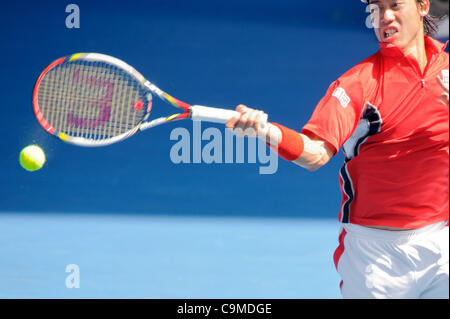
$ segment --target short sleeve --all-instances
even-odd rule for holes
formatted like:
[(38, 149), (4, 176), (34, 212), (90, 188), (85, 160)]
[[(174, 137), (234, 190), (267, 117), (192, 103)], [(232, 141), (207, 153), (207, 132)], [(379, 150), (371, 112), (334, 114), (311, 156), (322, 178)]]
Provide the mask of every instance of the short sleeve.
[(344, 76), (331, 84), (325, 95), (316, 107), (310, 119), (302, 129), (302, 133), (306, 134), (311, 133), (323, 140), (333, 147), (335, 155), (345, 142), (353, 133), (357, 126), (364, 106), (364, 98), (363, 89), (360, 80), (354, 76)]

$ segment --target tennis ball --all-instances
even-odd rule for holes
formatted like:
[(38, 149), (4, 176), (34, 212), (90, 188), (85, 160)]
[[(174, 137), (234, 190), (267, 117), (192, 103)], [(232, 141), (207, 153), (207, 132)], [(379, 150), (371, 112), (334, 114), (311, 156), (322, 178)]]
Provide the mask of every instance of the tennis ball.
[(30, 145), (24, 148), (23, 148), (21, 152), (20, 151), (19, 161), (22, 167), (27, 170), (30, 171), (35, 171), (41, 168), (44, 164), (46, 160), (46, 159), (45, 155), (43, 151), (39, 146), (35, 145)]

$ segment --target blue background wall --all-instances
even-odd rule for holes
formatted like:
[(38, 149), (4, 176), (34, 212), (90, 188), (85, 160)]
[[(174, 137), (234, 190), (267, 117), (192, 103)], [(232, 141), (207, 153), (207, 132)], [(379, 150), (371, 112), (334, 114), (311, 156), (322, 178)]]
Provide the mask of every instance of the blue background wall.
[[(66, 1), (39, 1), (4, 3), (0, 14), (1, 53), (0, 102), (0, 142), (2, 155), (0, 161), (0, 211), (84, 212), (211, 215), (286, 216), (333, 218), (337, 217), (340, 201), (338, 170), (343, 160), (340, 153), (325, 168), (313, 173), (281, 160), (276, 175), (259, 175), (259, 164), (173, 164), (168, 156), (175, 141), (169, 141), (170, 132), (177, 126), (192, 130), (192, 123), (188, 121), (158, 127), (118, 144), (102, 148), (82, 148), (65, 144), (44, 132), (34, 117), (31, 98), (35, 81), (44, 67), (57, 58), (77, 52), (100, 52), (121, 58), (133, 66), (164, 90), (190, 103), (234, 108), (239, 103), (265, 110), (272, 120), (299, 130), (307, 121), (331, 82), (352, 66), (376, 51), (378, 46), (372, 31), (365, 27), (366, 12), (360, 1), (323, 1), (255, 0), (129, 1), (76, 1), (81, 11), (81, 28), (66, 29)], [(32, 173), (27, 172), (18, 165), (19, 151), (32, 142), (41, 145), (46, 152), (48, 162), (42, 170)], [(223, 126), (203, 123), (203, 128), (214, 126), (223, 130)]]

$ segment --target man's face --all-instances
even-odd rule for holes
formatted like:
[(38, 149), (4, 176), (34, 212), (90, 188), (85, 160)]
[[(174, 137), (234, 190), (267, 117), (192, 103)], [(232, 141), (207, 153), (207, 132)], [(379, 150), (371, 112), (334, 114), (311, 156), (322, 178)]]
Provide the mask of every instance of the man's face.
[(416, 0), (370, 0), (370, 9), (376, 35), (379, 41), (382, 42), (392, 43), (401, 49), (407, 49), (421, 33), (423, 26), (422, 18), (428, 14), (429, 8), (429, 0), (423, 1), (423, 5), (419, 5)]

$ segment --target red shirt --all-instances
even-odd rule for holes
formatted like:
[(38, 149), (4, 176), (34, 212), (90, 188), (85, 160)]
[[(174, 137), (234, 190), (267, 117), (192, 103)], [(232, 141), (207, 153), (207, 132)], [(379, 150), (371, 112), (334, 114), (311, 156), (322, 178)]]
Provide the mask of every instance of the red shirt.
[(341, 222), (370, 226), (382, 226), (406, 228), (417, 228), (449, 219), (449, 107), (440, 97), (444, 91), (435, 77), (448, 79), (449, 57), (444, 50), (447, 45), (426, 36), (425, 41), (428, 63), (423, 75), (416, 59), (410, 56), (406, 56), (396, 47), (390, 44), (382, 43), (379, 51), (347, 72), (330, 86), (327, 93), (317, 106), (310, 120), (301, 131), (306, 134), (312, 133), (330, 144), (336, 151), (343, 147), (345, 158), (339, 177), (342, 194), (342, 200), (339, 218)]

